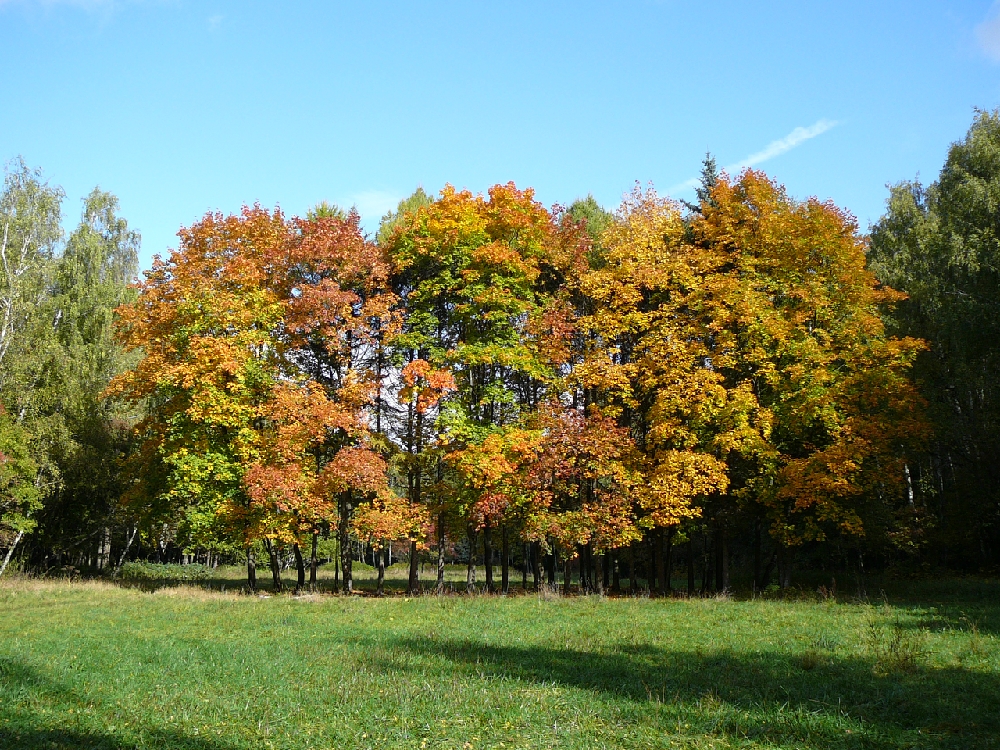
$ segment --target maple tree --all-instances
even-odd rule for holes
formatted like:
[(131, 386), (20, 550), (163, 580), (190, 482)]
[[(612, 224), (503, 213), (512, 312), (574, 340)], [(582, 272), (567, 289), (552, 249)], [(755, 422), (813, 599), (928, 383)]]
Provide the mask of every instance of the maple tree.
[(728, 485), (725, 457), (731, 449), (760, 439), (761, 421), (738, 392), (728, 390), (719, 371), (709, 366), (715, 310), (707, 290), (711, 277), (719, 271), (720, 261), (713, 252), (686, 242), (686, 231), (679, 204), (637, 189), (624, 202), (615, 221), (602, 236), (603, 263), (581, 277), (581, 289), (589, 301), (589, 314), (582, 316), (578, 326), (590, 336), (574, 375), (587, 388), (593, 390), (604, 414), (615, 417), (634, 441), (640, 456), (641, 482), (637, 482), (633, 511), (642, 530), (666, 529), (672, 534), (683, 521), (700, 515), (703, 498), (724, 491)]
[(711, 364), (730, 393), (740, 393), (747, 412), (761, 414), (759, 436), (729, 454), (730, 495), (737, 500), (750, 500), (763, 506), (780, 549), (837, 533), (858, 537), (879, 520), (887, 496), (899, 492), (904, 457), (927, 433), (920, 400), (907, 373), (924, 342), (887, 335), (879, 307), (897, 302), (902, 295), (880, 285), (866, 265), (865, 244), (852, 217), (829, 203), (790, 200), (782, 188), (760, 173), (747, 170), (735, 181), (720, 177), (690, 224), (691, 244), (718, 255), (721, 271), (712, 275), (708, 289), (716, 306), (711, 331)]
[[(489, 435), (517, 423), (525, 409), (536, 402), (553, 370), (531, 330), (551, 312), (553, 292), (559, 287), (562, 270), (574, 256), (572, 243), (564, 237), (554, 216), (534, 199), (533, 193), (508, 184), (491, 187), (487, 197), (445, 187), (438, 200), (395, 218), (394, 227), (385, 245), (394, 262), (395, 288), (406, 313), (405, 325), (393, 344), (407, 360), (427, 362), (434, 370), (449, 373), (455, 389), (439, 402), (435, 416), (440, 445), (454, 457), (465, 447), (482, 443)], [(473, 559), (478, 530), (483, 530), (487, 585), (492, 591), (492, 530), (504, 521), (501, 516), (477, 511), (480, 489), (458, 476), (446, 483), (443, 462), (438, 460), (434, 480), (439, 560), (443, 560), (446, 516), (463, 520), (471, 550), (468, 587), (475, 586)], [(439, 565), (438, 588), (443, 587), (443, 569)], [(410, 486), (422, 487), (422, 478)]]
[[(288, 223), (280, 212), (253, 207), (236, 216), (209, 215), (181, 235), (181, 246), (167, 262), (157, 259), (140, 288), (137, 301), (120, 309), (120, 336), (127, 349), (143, 349), (145, 356), (136, 368), (113, 381), (107, 393), (150, 404), (149, 414), (139, 428), (146, 441), (138, 456), (136, 496), (153, 511), (152, 518), (177, 522), (180, 537), (203, 547), (234, 542), (247, 550), (249, 583), (255, 585), (252, 545), (263, 540), (269, 553), (275, 588), (281, 587), (276, 547), (292, 544), (299, 564), (299, 587), (304, 583), (299, 540), (323, 523), (339, 526), (342, 537), (348, 533), (354, 501), (376, 494), (385, 480), (385, 464), (364, 444), (368, 429), (365, 414), (377, 385), (364, 365), (356, 366), (356, 357), (374, 318), (388, 318), (388, 308), (376, 293), (379, 279), (378, 253), (360, 237), (356, 218), (321, 217)], [(345, 558), (345, 587), (351, 588), (349, 556)]]

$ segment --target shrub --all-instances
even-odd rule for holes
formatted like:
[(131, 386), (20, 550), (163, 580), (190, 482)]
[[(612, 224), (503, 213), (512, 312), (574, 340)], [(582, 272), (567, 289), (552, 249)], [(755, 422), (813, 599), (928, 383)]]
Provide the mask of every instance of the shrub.
[(183, 565), (179, 564), (164, 564), (138, 561), (125, 563), (119, 572), (119, 577), (124, 580), (147, 581), (192, 581), (208, 579), (211, 575), (211, 568), (197, 563)]

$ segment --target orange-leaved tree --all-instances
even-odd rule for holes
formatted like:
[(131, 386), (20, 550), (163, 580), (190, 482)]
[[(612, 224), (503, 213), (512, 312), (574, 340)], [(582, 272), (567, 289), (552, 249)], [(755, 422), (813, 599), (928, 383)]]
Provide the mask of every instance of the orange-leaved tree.
[(605, 416), (614, 417), (635, 443), (643, 479), (632, 494), (639, 529), (652, 531), (652, 539), (660, 541), (664, 529), (670, 536), (684, 520), (699, 516), (705, 499), (725, 491), (729, 482), (725, 457), (731, 449), (761, 443), (768, 420), (743, 393), (727, 388), (723, 375), (711, 364), (718, 305), (708, 292), (709, 280), (721, 271), (724, 261), (715, 251), (685, 242), (686, 227), (678, 204), (637, 188), (623, 203), (614, 220), (601, 236), (603, 263), (582, 277), (581, 288), (590, 308), (577, 324), (587, 337), (584, 355), (574, 374), (591, 391)]
[[(180, 246), (166, 262), (158, 258), (140, 286), (137, 301), (119, 309), (118, 333), (125, 348), (145, 353), (135, 368), (114, 379), (107, 392), (147, 405), (147, 415), (138, 428), (144, 442), (136, 458), (133, 498), (147, 510), (147, 524), (173, 524), (182, 545), (207, 547), (239, 545), (247, 550), (249, 585), (256, 586), (252, 547), (263, 540), (269, 552), (275, 588), (281, 588), (276, 547), (291, 543), (298, 559), (300, 587), (303, 575), (299, 540), (322, 524), (347, 526), (342, 509), (356, 493), (371, 499), (378, 489), (367, 470), (341, 470), (337, 483), (329, 480), (341, 463), (366, 463), (384, 478), (384, 464), (364, 446), (367, 429), (366, 409), (377, 386), (365, 368), (352, 367), (359, 335), (376, 315), (388, 316), (387, 308), (376, 303), (369, 310), (358, 289), (377, 264), (352, 252), (360, 236), (356, 218), (288, 222), (279, 211), (270, 212), (255, 206), (229, 218), (213, 213), (180, 234)], [(351, 462), (341, 452), (352, 447)]]
[[(426, 361), (434, 372), (448, 372), (456, 386), (422, 419), (433, 422), (437, 451), (453, 456), (453, 460), (410, 461), (411, 470), (426, 476), (436, 489), (432, 497), (415, 499), (433, 506), (436, 518), (439, 555), (438, 589), (443, 588), (443, 557), (447, 522), (464, 525), (470, 546), (469, 587), (474, 586), (474, 559), (478, 532), (482, 529), (488, 588), (492, 590), (492, 530), (500, 525), (507, 540), (507, 524), (499, 505), (480, 503), (483, 488), (461, 474), (461, 452), (514, 425), (539, 402), (554, 372), (550, 359), (533, 334), (555, 310), (564, 271), (580, 253), (554, 216), (535, 200), (532, 192), (510, 184), (493, 186), (486, 197), (446, 187), (437, 200), (401, 217), (384, 243), (394, 263), (394, 288), (405, 310), (405, 324), (393, 343), (404, 362)], [(410, 480), (410, 488), (423, 489), (427, 483)]]
[[(853, 217), (828, 202), (791, 200), (782, 188), (761, 173), (746, 170), (737, 180), (719, 179), (691, 220), (687, 244), (718, 259), (718, 270), (709, 278), (706, 295), (714, 304), (710, 352), (712, 368), (730, 393), (741, 392), (750, 412), (767, 415), (766, 449), (752, 442), (729, 453), (730, 496), (751, 502), (764, 511), (779, 552), (811, 540), (821, 540), (834, 533), (856, 538), (884, 523), (903, 479), (903, 456), (928, 434), (920, 400), (907, 373), (923, 342), (887, 335), (879, 310), (902, 296), (880, 285), (866, 265), (866, 239), (859, 235)], [(781, 582), (788, 584), (788, 566), (783, 564)]]

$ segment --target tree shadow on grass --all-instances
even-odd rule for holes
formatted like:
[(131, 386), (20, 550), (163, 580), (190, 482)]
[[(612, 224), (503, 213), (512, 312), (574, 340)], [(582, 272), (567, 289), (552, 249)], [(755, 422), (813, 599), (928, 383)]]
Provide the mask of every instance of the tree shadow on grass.
[(33, 670), (20, 662), (0, 657), (0, 747), (4, 750), (132, 750), (139, 747), (150, 750), (234, 750), (232, 746), (221, 742), (188, 735), (178, 731), (155, 729), (116, 733), (113, 728), (104, 729), (58, 726), (66, 718), (69, 707), (78, 707), (82, 702), (71, 690), (38, 674)]
[[(1000, 675), (956, 668), (914, 667), (907, 671), (883, 671), (872, 660), (855, 655), (811, 650), (799, 655), (773, 652), (745, 653), (724, 650), (691, 652), (625, 644), (601, 651), (485, 645), (480, 642), (416, 638), (400, 644), (411, 653), (442, 658), (455, 670), (469, 674), (590, 690), (605, 698), (657, 707), (648, 713), (649, 721), (674, 725), (678, 717), (707, 733), (740, 742), (775, 743), (804, 748), (871, 748), (878, 750), (901, 747), (979, 748), (1000, 747)], [(399, 665), (385, 664), (387, 670), (399, 669)]]

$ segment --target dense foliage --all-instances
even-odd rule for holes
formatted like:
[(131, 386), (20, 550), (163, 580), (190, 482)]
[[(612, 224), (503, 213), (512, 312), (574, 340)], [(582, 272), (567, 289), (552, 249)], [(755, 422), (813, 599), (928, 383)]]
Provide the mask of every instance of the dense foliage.
[(118, 217), (115, 197), (97, 190), (86, 198), (80, 226), (62, 241), (59, 192), (18, 162), (9, 169), (0, 202), (3, 230), (0, 311), (0, 549), (36, 567), (119, 568), (127, 559), (247, 563), (248, 585), (256, 587), (256, 556), (266, 554), (276, 589), (283, 565), (296, 565), (299, 589), (315, 579), (320, 556), (336, 556), (337, 585), (353, 588), (352, 560), (369, 558), (381, 572), (395, 553), (410, 563), (409, 590), (420, 590), (420, 561), (434, 562), (441, 591), (446, 560), (467, 562), (467, 589), (476, 588), (476, 559), (484, 561), (486, 590), (509, 590), (512, 566), (536, 586), (577, 575), (582, 590), (617, 589), (623, 578), (666, 594), (676, 562), (686, 567), (688, 592), (731, 589), (732, 570), (756, 589), (789, 582), (793, 564), (837, 568), (868, 565), (990, 567), (1000, 552), (995, 326), (1000, 114), (981, 112), (934, 185), (899, 184), (869, 242), (850, 215), (828, 202), (795, 200), (763, 173), (719, 174), (708, 156), (695, 203), (679, 203), (637, 188), (613, 215), (589, 198), (549, 209), (511, 182), (478, 195), (446, 186), (436, 198), (419, 190), (386, 215), (374, 239), (363, 235), (357, 214), (323, 203), (301, 220), (255, 206), (231, 217), (212, 213), (180, 233), (180, 245), (131, 288), (139, 236)]

